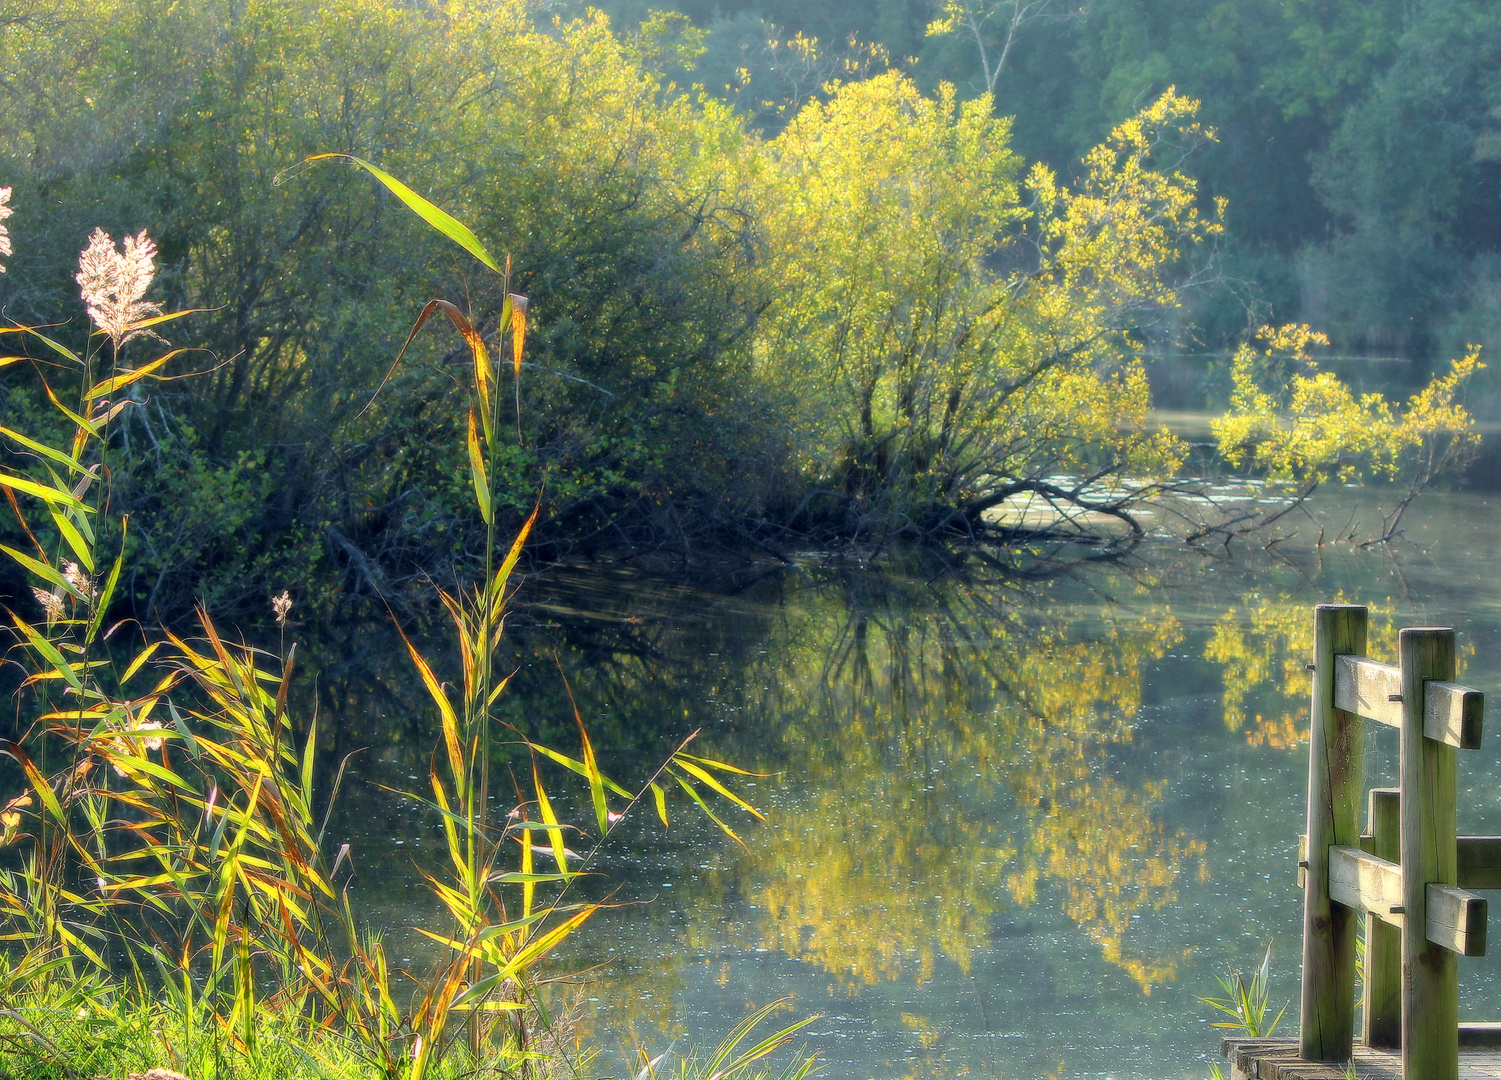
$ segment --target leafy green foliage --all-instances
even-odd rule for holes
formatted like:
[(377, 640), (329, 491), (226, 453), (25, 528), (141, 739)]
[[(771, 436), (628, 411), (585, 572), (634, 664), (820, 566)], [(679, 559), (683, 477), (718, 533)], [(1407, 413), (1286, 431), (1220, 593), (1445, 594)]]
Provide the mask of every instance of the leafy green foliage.
[[(119, 427), (112, 499), (132, 520), (121, 600), (139, 617), (188, 618), (196, 598), (232, 615), (291, 585), (328, 603), (396, 603), (431, 579), (473, 579), (489, 528), (518, 529), (541, 497), (533, 548), (549, 557), (622, 548), (686, 555), (709, 544), (969, 532), (1013, 493), (1122, 516), (1114, 477), (1156, 482), (1173, 473), (1183, 448), (1145, 429), (1149, 387), (1141, 359), (1196, 321), (1214, 341), (1239, 341), (1248, 322), (1236, 276), (1256, 274), (1274, 307), (1307, 298), (1341, 336), (1436, 355), (1423, 341), (1490, 342), (1498, 244), (1477, 223), (1492, 198), (1492, 18), (1426, 4), (1117, 2), (1090, 9), (1036, 3), (685, 5), (681, 14), (625, 9), (615, 30), (598, 11), (556, 18), (525, 0), (409, 7), (379, 0), (84, 4), (69, 0), (0, 33), (12, 90), (0, 104), (0, 157), (16, 184), (17, 226), (32, 238), (0, 281), (7, 310), (38, 322), (56, 310), (95, 212), (113, 229), (155, 223), (169, 307), (193, 308), (200, 350), (175, 356)], [(491, 520), (472, 515), (464, 350), (424, 334), (393, 370), (411, 311), (446, 295), (490, 349), (504, 332), (506, 294), (493, 279), (503, 251), (515, 257), (515, 290), (549, 298), (528, 328), (528, 353), (504, 423), (485, 435)], [(20, 363), (0, 368), (3, 403), (48, 426), (51, 408)], [(75, 355), (86, 350), (81, 326), (47, 331)], [(31, 338), (24, 359), (50, 363), (49, 347)], [(1421, 123), (1440, 104), (1453, 123)], [(297, 164), (322, 155), (359, 165)]]
[(1243, 1033), (1252, 1038), (1272, 1038), (1287, 1008), (1286, 1004), (1268, 1021), (1270, 1011), (1269, 946), (1261, 964), (1252, 974), (1249, 983), (1242, 972), (1234, 971), (1227, 977), (1216, 977), (1225, 996), (1198, 999), (1232, 1018), (1228, 1021), (1216, 1021), (1212, 1026), (1232, 1029)]
[(1420, 4), (1395, 39), (1392, 62), (1363, 99), (1345, 112), (1327, 147), (1314, 161), (1317, 188), (1342, 228), (1310, 251), (1309, 278), (1319, 303), (1314, 313), (1340, 337), (1435, 359), (1476, 339), (1493, 346), (1501, 312), (1493, 295), (1501, 244), (1497, 210), (1501, 205), (1497, 107), (1501, 105), (1501, 24), (1488, 4)]
[[(314, 792), (317, 720), (299, 732), (287, 708), (297, 646), (278, 658), (226, 642), (202, 608), (200, 642), (168, 632), (121, 659), (103, 653), (104, 624), (127, 558), (123, 546), (109, 570), (100, 555), (115, 431), (146, 408), (130, 389), (157, 379), (170, 354), (132, 369), (121, 354), (125, 342), (172, 318), (144, 298), (154, 274), (154, 248), (144, 232), (126, 241), (123, 254), (99, 231), (80, 259), (79, 283), (98, 331), (82, 356), (25, 326), (2, 331), (43, 341), (79, 381), (77, 412), (43, 384), (48, 399), (72, 429), (62, 449), (7, 427), (0, 433), (32, 467), (0, 469), (0, 486), (36, 554), (0, 546), (28, 579), (42, 622), (10, 612), (27, 696), (27, 728), (0, 747), (27, 785), (0, 808), (0, 847), (12, 850), (0, 869), (0, 936), (14, 956), (4, 977), (14, 994), (46, 1002), (52, 985), (86, 1001), (80, 1022), (112, 997), (126, 1019), (167, 1014), (190, 1046), (208, 1028), (217, 1063), (227, 1044), (256, 1074), (285, 1060), (279, 1042), (289, 1036), (320, 1057), (336, 1039), (341, 1063), (357, 1059), (383, 1076), (421, 1080), (448, 1056), (461, 1015), (471, 1061), (522, 1064), (544, 1056), (552, 1022), (537, 996), (539, 963), (601, 907), (566, 900), (579, 866), (534, 760), (531, 793), (503, 822), (490, 820), (489, 775), (493, 705), (507, 683), (494, 672), (510, 581), (536, 512), (501, 555), (491, 482), (500, 441), (502, 369), (468, 320), (451, 304), (435, 300), (424, 308), (409, 341), (433, 313), (443, 312), (460, 332), (473, 364), (466, 447), (476, 506), (486, 529), (485, 576), (469, 595), (438, 594), (451, 613), (464, 663), (462, 706), (457, 711), (422, 655), (408, 645), (415, 670), (440, 715), (447, 769), (432, 766), (432, 800), (447, 841), (448, 875), (425, 874), (452, 925), (424, 931), (444, 952), (407, 1007), (380, 939), (360, 930), (338, 876), (350, 850), (327, 851), (323, 835), (339, 779), (319, 810)], [(588, 782), (600, 843), (649, 790), (665, 825), (667, 785), (672, 783), (733, 837), (705, 799), (711, 792), (760, 817), (719, 778), (745, 770), (677, 749), (634, 796), (602, 774), (583, 722), (576, 714), (584, 754), (578, 762), (521, 736), (529, 751), (579, 771)], [(0, 1036), (51, 1060), (64, 1052), (19, 1011), (4, 1010)], [(507, 293), (500, 327), (509, 332), (510, 378), (521, 379), (527, 298)], [(30, 525), (22, 504), (39, 504), (57, 531), (45, 544)], [(534, 835), (546, 836), (553, 870), (536, 869)], [(774, 1035), (742, 1062), (756, 1061), (786, 1040)], [(284, 625), (292, 601), (285, 591), (272, 605)], [(176, 1061), (173, 1044), (155, 1027), (151, 1032)], [(134, 977), (117, 982), (117, 953)], [(515, 844), (518, 870), (503, 869)], [(607, 790), (627, 800), (613, 812)]]

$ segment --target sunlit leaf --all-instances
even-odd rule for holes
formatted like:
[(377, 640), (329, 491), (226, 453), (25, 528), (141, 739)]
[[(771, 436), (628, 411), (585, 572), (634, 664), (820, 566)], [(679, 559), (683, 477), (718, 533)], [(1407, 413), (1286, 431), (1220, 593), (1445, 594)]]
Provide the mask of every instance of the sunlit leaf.
[(707, 816), (724, 832), (742, 846), (746, 846), (741, 838), (724, 822), (714, 813), (692, 785), (681, 776), (673, 776), (676, 781)]
[(451, 769), (462, 790), (463, 778), (466, 774), (465, 761), (459, 738), (458, 718), (444, 691), (426, 661), (415, 648), (398, 624), (397, 629), (432, 699), (438, 707)]
[(74, 509), (87, 510), (84, 504), (68, 490), (49, 487), (19, 476), (0, 474), (0, 485), (41, 499), (49, 503)]
[(84, 690), (74, 666), (68, 662), (46, 637), (39, 633), (31, 626), (12, 613), (12, 621), (20, 629), (30, 645), (52, 665), (55, 672), (68, 682), (71, 687), (82, 696)]
[(683, 769), (699, 779), (720, 795), (734, 803), (759, 819), (764, 820), (766, 816), (733, 793), (705, 770), (680, 754), (674, 756), (674, 760), (678, 767)]
[(306, 163), (339, 158), (348, 160), (364, 169), (381, 182), (428, 224), (452, 240), (498, 274), (503, 272), (475, 235), (466, 226), (383, 170), (359, 157), (343, 153), (324, 153), (305, 158)]
[[(151, 362), (107, 379), (93, 387), (88, 394), (88, 400), (92, 401), (107, 396), (115, 391), (152, 375), (177, 355), (180, 355), (187, 350), (174, 350)], [(146, 322), (156, 323), (184, 313), (176, 313), (172, 316), (163, 316)]]
[(0, 433), (30, 450), (58, 462), (74, 472), (83, 473), (87, 471), (83, 465), (73, 457), (60, 450), (55, 449), (4, 426), (0, 426)]
[(519, 379), (521, 371), (523, 351), (525, 342), (528, 302), (528, 298), (517, 294), (510, 294), (512, 309), (511, 322), (514, 377)]
[(533, 767), (534, 789), (541, 817), (548, 827), (547, 832), (554, 858), (561, 873), (567, 874), (569, 870), (561, 825), (553, 809), (534, 762)]
[(492, 507), (489, 481), (479, 441), (475, 416), (475, 410), (471, 407), (468, 412), (467, 444), (473, 484), (482, 519), (487, 524), (492, 523)]
[(128, 519), (122, 515), (120, 519), (121, 543), (120, 551), (113, 564), (104, 586), (94, 604), (90, 622), (85, 639), (90, 644), (97, 638), (100, 628), (113, 600), (122, 572), (128, 523)]
[(524, 544), (540, 513), (540, 503), (533, 510), (515, 537), (505, 558), (489, 584), (489, 594), (493, 602), (498, 604), (502, 598), (511, 573), (520, 557)]
[(91, 547), (68, 517), (55, 509), (48, 507), (52, 518), (62, 537), (77, 560), (89, 573), (93, 573), (95, 566)]

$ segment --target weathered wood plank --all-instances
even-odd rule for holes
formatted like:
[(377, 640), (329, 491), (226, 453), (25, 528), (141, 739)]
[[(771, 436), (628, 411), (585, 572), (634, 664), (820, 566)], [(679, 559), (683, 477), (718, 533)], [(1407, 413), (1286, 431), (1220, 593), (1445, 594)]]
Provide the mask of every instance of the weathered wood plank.
[(1340, 904), (1375, 916), (1399, 929), (1404, 923), (1402, 873), (1400, 866), (1354, 848), (1338, 846), (1329, 851), (1329, 891), (1331, 899)]
[(1501, 1048), (1501, 1023), (1472, 1023), (1459, 1024), (1459, 1043), (1462, 1048), (1485, 1048), (1490, 1049)]
[[(1402, 867), (1354, 848), (1335, 846), (1329, 851), (1329, 891), (1331, 899), (1337, 903), (1379, 918), (1382, 922), (1399, 929), (1405, 925)], [(1425, 939), (1450, 951), (1467, 956), (1483, 956), (1486, 940), (1487, 903), (1484, 898), (1456, 887), (1430, 883), (1427, 887)]]
[(1440, 945), (1451, 953), (1473, 957), (1485, 955), (1487, 916), (1487, 902), (1484, 898), (1455, 886), (1431, 883), (1427, 887), (1427, 914), (1426, 937), (1429, 942)]
[[(1296, 1041), (1291, 1039), (1251, 1039), (1244, 1036), (1231, 1036), (1221, 1039), (1221, 1053), (1231, 1063), (1234, 1080), (1342, 1080), (1349, 1075), (1343, 1064), (1313, 1063), (1296, 1058)], [(1501, 1076), (1501, 1053), (1492, 1048), (1487, 1029), (1496, 1029), (1498, 1025), (1466, 1024), (1459, 1027), (1460, 1040), (1467, 1046), (1459, 1055), (1459, 1080), (1495, 1080)], [(1358, 1041), (1352, 1048), (1351, 1067), (1359, 1080), (1401, 1080), (1401, 1056), (1383, 1048), (1371, 1048)]]
[[(1341, 655), (1337, 660), (1335, 670), (1335, 707), (1396, 728), (1401, 726), (1403, 714), (1401, 674), (1399, 668), (1357, 656)], [(1480, 747), (1483, 724), (1483, 692), (1446, 681), (1433, 681), (1427, 685), (1423, 715), (1425, 735), (1430, 739), (1462, 749), (1474, 749)]]
[[(1394, 1048), (1400, 1046), (1401, 1024), (1401, 929), (1391, 925), (1374, 913), (1366, 915), (1366, 945), (1363, 986), (1362, 1037), (1367, 1046)], [(1373, 788), (1368, 793), (1367, 821), (1370, 835), (1369, 846), (1362, 840), (1362, 849), (1391, 864), (1400, 864), (1400, 794), (1397, 788)], [(1400, 870), (1397, 887), (1400, 893)]]
[(1426, 688), (1424, 734), (1430, 739), (1461, 749), (1479, 749), (1482, 740), (1484, 695), (1481, 691), (1452, 683), (1453, 682), (1429, 682)]
[[(1483, 889), (1501, 890), (1501, 836), (1459, 836), (1456, 841), (1458, 884), (1460, 888), (1472, 890)], [(1298, 836), (1298, 863), (1297, 884), (1301, 889), (1306, 883), (1307, 839), (1306, 833)], [(1375, 839), (1371, 834), (1362, 834), (1358, 845), (1360, 850), (1376, 854)], [(1397, 789), (1371, 789), (1373, 794), (1378, 791), (1393, 791)]]
[(1401, 687), (1400, 670), (1395, 666), (1377, 662), (1361, 656), (1348, 655), (1337, 658), (1335, 669), (1335, 707), (1393, 727), (1400, 727), (1402, 718)]
[(1299, 1053), (1305, 1060), (1340, 1061), (1348, 1059), (1353, 1042), (1354, 1008), (1355, 910), (1330, 899), (1329, 862), (1331, 846), (1353, 846), (1359, 843), (1363, 726), (1357, 714), (1335, 707), (1335, 664), (1339, 655), (1363, 656), (1366, 644), (1367, 610), (1364, 606), (1324, 604), (1315, 608), (1315, 643), (1311, 701), (1311, 728), (1307, 809), (1308, 861), (1305, 895)]
[[(1404, 920), (1403, 930), (1402, 1063), (1404, 1080), (1456, 1080), (1458, 1073), (1458, 990), (1456, 953), (1427, 939), (1430, 902), (1446, 920), (1453, 913), (1445, 906), (1449, 897), (1431, 885), (1457, 885), (1455, 747), (1425, 737), (1426, 689), (1434, 681), (1449, 682), (1455, 673), (1455, 634), (1451, 628), (1404, 628), (1398, 633), (1403, 714), (1400, 740), (1401, 838)], [(1317, 842), (1310, 829), (1310, 849)]]

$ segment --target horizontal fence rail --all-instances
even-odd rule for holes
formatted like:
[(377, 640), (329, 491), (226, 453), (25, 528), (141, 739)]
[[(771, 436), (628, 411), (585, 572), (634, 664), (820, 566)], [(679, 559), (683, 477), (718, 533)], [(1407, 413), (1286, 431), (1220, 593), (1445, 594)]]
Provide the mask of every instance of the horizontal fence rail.
[[(1396, 728), (1401, 728), (1403, 706), (1400, 668), (1361, 657), (1343, 655), (1335, 659), (1335, 708)], [(1431, 681), (1426, 684), (1424, 719), (1424, 737), (1461, 749), (1478, 749), (1481, 740), (1483, 695), (1480, 691), (1446, 682)]]

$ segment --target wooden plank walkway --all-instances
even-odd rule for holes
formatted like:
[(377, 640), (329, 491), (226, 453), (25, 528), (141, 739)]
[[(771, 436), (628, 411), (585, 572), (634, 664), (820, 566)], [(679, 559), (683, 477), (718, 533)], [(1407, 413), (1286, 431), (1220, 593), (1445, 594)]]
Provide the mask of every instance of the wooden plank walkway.
[[(1358, 1080), (1402, 1080), (1401, 1053), (1365, 1047), (1359, 1040), (1354, 1043), (1352, 1056), (1353, 1074), (1343, 1066), (1298, 1060), (1298, 1038), (1254, 1039), (1230, 1037), (1222, 1039), (1221, 1050), (1232, 1066), (1230, 1080), (1343, 1080), (1352, 1075)], [(1501, 1080), (1501, 1049), (1493, 1044), (1485, 1047), (1461, 1046), (1458, 1077), (1462, 1080)]]

